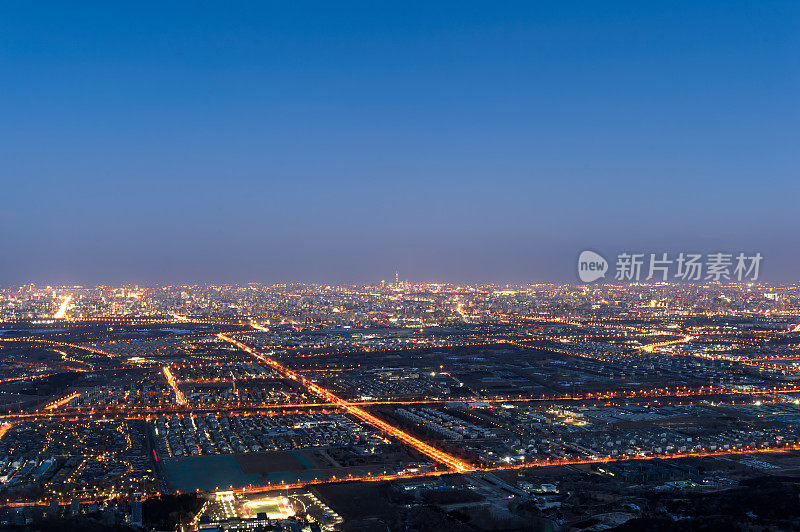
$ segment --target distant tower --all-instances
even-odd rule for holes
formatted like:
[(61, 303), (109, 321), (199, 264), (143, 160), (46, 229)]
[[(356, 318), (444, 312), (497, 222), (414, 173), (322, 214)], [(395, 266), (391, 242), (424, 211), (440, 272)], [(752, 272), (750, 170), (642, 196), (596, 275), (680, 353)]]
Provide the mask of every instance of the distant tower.
[(396, 273), (395, 278), (396, 276), (395, 282), (395, 286), (398, 287), (399, 287), (399, 273), (397, 270)]

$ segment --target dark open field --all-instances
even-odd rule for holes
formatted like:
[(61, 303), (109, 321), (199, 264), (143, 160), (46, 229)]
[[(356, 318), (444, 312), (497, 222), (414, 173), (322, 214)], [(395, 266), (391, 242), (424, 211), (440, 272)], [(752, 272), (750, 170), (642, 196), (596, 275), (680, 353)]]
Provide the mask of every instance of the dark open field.
[(318, 467), (309, 457), (297, 451), (276, 451), (265, 453), (254, 453), (244, 454), (236, 456), (236, 460), (243, 472), (247, 474), (263, 474), (284, 471), (298, 471)]

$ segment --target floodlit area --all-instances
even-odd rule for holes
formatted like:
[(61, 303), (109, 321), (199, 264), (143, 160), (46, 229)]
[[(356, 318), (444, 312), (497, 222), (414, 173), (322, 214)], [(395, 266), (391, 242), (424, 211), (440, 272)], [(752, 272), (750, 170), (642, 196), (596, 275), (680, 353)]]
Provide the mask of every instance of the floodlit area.
[(257, 517), (262, 514), (271, 519), (285, 519), (296, 514), (289, 503), (289, 499), (285, 497), (268, 497), (262, 499), (247, 501), (242, 506), (244, 510), (245, 517)]

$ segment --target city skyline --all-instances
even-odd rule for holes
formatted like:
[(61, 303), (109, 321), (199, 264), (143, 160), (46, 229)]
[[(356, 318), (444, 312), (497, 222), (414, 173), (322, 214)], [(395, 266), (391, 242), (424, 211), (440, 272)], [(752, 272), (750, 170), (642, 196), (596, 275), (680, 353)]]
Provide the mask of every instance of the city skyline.
[(392, 3), (303, 1), (64, 3), (0, 3), (0, 532), (593, 532), (800, 531), (800, 250), (797, 245), (800, 150), (800, 1), (548, 2), (437, 1)]
[(493, 286), (411, 284), (398, 276), (390, 283), (355, 286), (298, 285), (34, 287), (0, 288), (0, 495), (0, 529), (12, 531), (75, 527), (134, 532), (143, 530), (327, 532), (363, 532), (379, 521), (380, 529), (401, 532), (498, 530), (529, 531), (605, 529), (648, 531), (684, 526), (687, 532), (712, 525), (732, 530), (766, 527), (787, 531), (797, 524), (800, 403), (800, 284), (773, 287), (763, 283), (626, 284)]

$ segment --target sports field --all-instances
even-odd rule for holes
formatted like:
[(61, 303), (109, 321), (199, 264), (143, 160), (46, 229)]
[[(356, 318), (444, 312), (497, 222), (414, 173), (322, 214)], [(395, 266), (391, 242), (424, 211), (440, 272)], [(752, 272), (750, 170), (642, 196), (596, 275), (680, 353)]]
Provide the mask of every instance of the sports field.
[(283, 519), (291, 516), (295, 513), (288, 504), (288, 501), (282, 497), (275, 497), (245, 502), (244, 506), (248, 509), (248, 513), (254, 517), (261, 513), (265, 513), (269, 519)]

